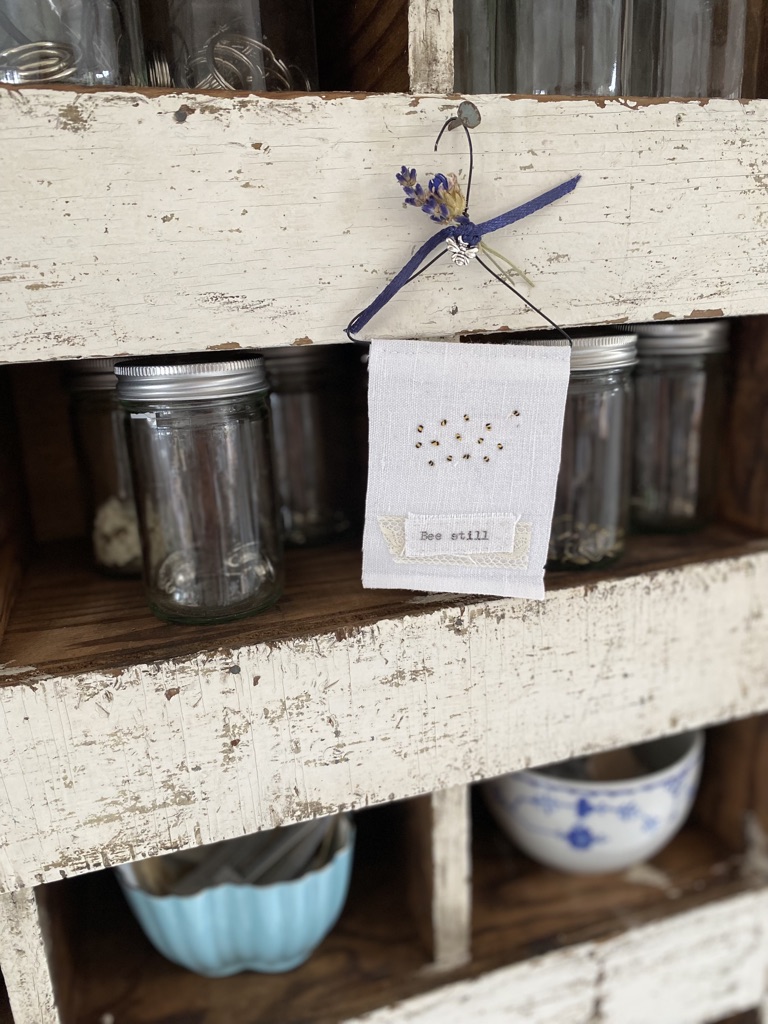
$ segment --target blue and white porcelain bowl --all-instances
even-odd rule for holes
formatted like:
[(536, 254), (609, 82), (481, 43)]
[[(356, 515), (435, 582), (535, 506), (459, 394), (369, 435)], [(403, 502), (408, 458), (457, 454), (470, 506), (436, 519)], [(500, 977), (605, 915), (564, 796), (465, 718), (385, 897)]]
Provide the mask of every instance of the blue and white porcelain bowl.
[(246, 971), (277, 973), (291, 970), (305, 962), (337, 921), (347, 897), (351, 873), (354, 845), (354, 826), (346, 816), (340, 825), (335, 853), (324, 866), (293, 880), (265, 885), (219, 884), (189, 896), (149, 894), (139, 887), (130, 864), (118, 867), (117, 876), (125, 896), (146, 935), (158, 951), (170, 960), (199, 974), (213, 978), (229, 976)]
[(503, 776), (484, 784), (484, 794), (489, 808), (504, 832), (526, 853), (539, 862), (565, 872), (583, 874), (620, 871), (653, 857), (675, 836), (689, 814), (699, 784), (704, 748), (704, 732), (697, 731), (652, 741), (631, 749), (647, 773), (626, 781), (600, 782), (574, 777), (573, 762)]

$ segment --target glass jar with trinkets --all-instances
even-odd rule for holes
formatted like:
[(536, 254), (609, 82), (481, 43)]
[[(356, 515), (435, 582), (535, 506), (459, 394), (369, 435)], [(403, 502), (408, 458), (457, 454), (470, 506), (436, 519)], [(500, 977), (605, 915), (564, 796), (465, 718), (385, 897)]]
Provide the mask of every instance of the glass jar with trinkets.
[(573, 332), (570, 380), (565, 410), (561, 459), (549, 547), (549, 566), (561, 568), (586, 568), (610, 564), (623, 553), (629, 517), (632, 384), (631, 374), (637, 358), (635, 335)]
[(149, 71), (152, 84), (186, 88), (249, 91), (301, 91), (317, 88), (317, 63), (312, 0), (162, 0), (149, 19)]
[(114, 360), (109, 358), (85, 359), (69, 365), (65, 376), (70, 396), (70, 407), (77, 454), (89, 507), (93, 556), (97, 567), (110, 575), (136, 576), (141, 573), (141, 550), (124, 424), (124, 414), (117, 398)]
[(729, 326), (728, 320), (640, 324), (631, 328), (638, 336), (638, 365), (635, 384), (634, 442), (632, 496), (632, 521), (636, 529), (648, 531), (672, 531), (698, 528), (713, 520), (716, 508), (719, 446), (726, 395), (726, 366)]
[(282, 588), (282, 555), (273, 482), (269, 398), (262, 358), (216, 359), (208, 357), (134, 361), (116, 364), (119, 397), (129, 417), (129, 441), (144, 557), (144, 577), (151, 611), (170, 621), (210, 623), (235, 619), (265, 608), (276, 600)]
[(285, 540), (289, 544), (301, 546), (330, 540), (350, 529), (354, 503), (352, 491), (355, 450), (352, 419), (356, 370), (360, 372), (358, 347), (348, 344), (328, 346), (274, 348), (263, 352), (267, 376), (270, 384), (275, 451), (275, 466)]
[(0, 81), (15, 85), (31, 82), (74, 84), (93, 86), (142, 85), (145, 81), (142, 36), (136, 0), (0, 0)]

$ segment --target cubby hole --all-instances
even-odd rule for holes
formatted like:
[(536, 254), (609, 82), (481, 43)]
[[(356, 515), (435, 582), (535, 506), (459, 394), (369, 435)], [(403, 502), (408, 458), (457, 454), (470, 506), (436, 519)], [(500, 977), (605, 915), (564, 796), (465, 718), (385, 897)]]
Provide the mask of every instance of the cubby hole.
[(152, 947), (126, 904), (112, 871), (102, 871), (45, 886), (38, 890), (52, 922), (54, 946), (66, 951), (65, 960), (53, 959), (54, 979), (62, 1010), (62, 1024), (92, 1024), (109, 1019), (129, 1024), (184, 1020), (203, 1024), (247, 1020), (253, 1024), (329, 1024), (362, 1014), (425, 986), (430, 957), (409, 907), (407, 803), (394, 803), (356, 813), (357, 837), (350, 893), (337, 925), (304, 965), (286, 974), (245, 973), (227, 979), (206, 979), (173, 964)]
[(702, 778), (692, 811), (679, 833), (641, 869), (606, 874), (580, 875), (562, 873), (536, 863), (513, 844), (490, 814), (479, 783), (472, 790), (473, 910), (472, 943), (474, 969), (486, 971), (588, 941), (608, 939), (625, 931), (628, 923), (639, 926), (744, 892), (756, 884), (752, 856), (768, 812), (768, 800), (760, 779), (767, 750), (768, 716), (758, 716), (707, 730)]

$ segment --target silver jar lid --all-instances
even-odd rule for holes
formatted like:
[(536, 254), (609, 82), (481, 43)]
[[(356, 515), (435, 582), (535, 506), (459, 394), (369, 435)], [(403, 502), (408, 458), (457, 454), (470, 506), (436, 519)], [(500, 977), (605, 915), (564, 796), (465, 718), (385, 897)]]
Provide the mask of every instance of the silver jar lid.
[(728, 349), (728, 338), (730, 330), (730, 321), (726, 319), (716, 320), (693, 320), (677, 322), (656, 322), (624, 325), (623, 329), (638, 336), (638, 350), (640, 355), (657, 355), (706, 354), (724, 352)]
[[(593, 370), (631, 367), (637, 363), (636, 335), (626, 333), (599, 333), (586, 327), (569, 331), (572, 341), (570, 366), (572, 371)], [(568, 344), (562, 336), (552, 331), (542, 331), (529, 335), (510, 338), (509, 343), (516, 344), (554, 346), (564, 346)]]
[(571, 370), (586, 370), (615, 369), (633, 366), (637, 361), (637, 336), (633, 334), (601, 334), (574, 335), (571, 356)]
[(113, 390), (117, 387), (117, 380), (114, 372), (115, 358), (101, 357), (80, 360), (67, 364), (64, 370), (64, 376), (68, 388), (72, 391), (87, 391), (96, 390), (100, 391)]
[(195, 400), (238, 397), (268, 390), (263, 360), (260, 356), (250, 356), (239, 359), (220, 360), (209, 358), (193, 361), (136, 360), (116, 363), (114, 370), (118, 383), (118, 396), (124, 400), (152, 401)]

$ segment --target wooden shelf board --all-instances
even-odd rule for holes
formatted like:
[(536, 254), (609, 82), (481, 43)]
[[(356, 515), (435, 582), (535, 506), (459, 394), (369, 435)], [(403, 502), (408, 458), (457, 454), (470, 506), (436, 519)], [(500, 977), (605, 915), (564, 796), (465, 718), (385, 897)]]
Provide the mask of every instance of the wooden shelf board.
[[(79, 930), (71, 936), (76, 1004), (64, 1017), (63, 1024), (92, 1024), (108, 1012), (123, 1024), (162, 1024), (184, 1020), (205, 1024), (246, 1019), (253, 1024), (333, 1024), (428, 992), (440, 986), (480, 976), (498, 967), (581, 942), (611, 937), (631, 924), (653, 921), (741, 891), (734, 859), (699, 829), (685, 832), (653, 863), (680, 893), (675, 897), (615, 875), (579, 880), (543, 869), (511, 853), (487, 834), (476, 843), (474, 958), (466, 967), (441, 975), (424, 969), (424, 959), (408, 920), (402, 884), (391, 863), (391, 850), (398, 844), (392, 812), (378, 810), (362, 815), (361, 839), (349, 901), (337, 927), (305, 966), (285, 976), (244, 975), (221, 981), (204, 980), (165, 961), (145, 940), (111, 878), (99, 875), (55, 885), (73, 886)], [(381, 821), (387, 831), (383, 842)]]
[[(103, 91), (0, 87), (0, 174), (14, 185), (14, 201), (25, 217), (8, 219), (0, 231), (2, 253), (0, 357), (11, 362), (241, 347), (338, 342), (348, 324), (430, 233), (426, 219), (404, 206), (393, 176), (404, 160), (426, 175), (442, 167), (466, 180), (467, 154), (463, 137), (444, 138), (436, 165), (433, 140), (458, 98), (396, 94), (234, 95), (147, 90)], [(530, 273), (546, 314), (562, 325), (759, 313), (768, 311), (768, 272), (761, 248), (765, 199), (759, 174), (768, 135), (767, 101), (667, 100), (476, 96), (483, 122), (475, 134), (477, 220), (494, 217), (581, 173), (577, 192), (500, 235), (497, 243)], [(370, 326), (375, 337), (446, 337), (474, 331), (540, 328), (542, 319), (475, 267), (462, 274), (445, 262), (402, 291)], [(418, 1), (426, 34), (413, 22), (410, 37), (425, 59), (450, 35), (450, 24), (425, 0)], [(441, 60), (426, 79), (412, 67), (413, 86), (450, 85), (449, 61)]]
[(107, 581), (82, 568), (84, 552), (43, 550), (15, 606), (0, 652), (5, 685), (0, 686), (0, 814), (6, 825), (0, 855), (0, 891), (48, 882), (108, 865), (227, 838), (294, 821), (403, 798), (690, 728), (755, 714), (768, 709), (768, 542), (719, 526), (695, 536), (635, 538), (623, 565), (610, 572), (550, 576), (548, 601), (535, 602), (362, 590), (359, 581), (360, 555), (353, 543), (291, 555), (286, 596), (272, 612), (232, 625), (199, 629), (163, 624), (146, 611), (139, 582)]
[[(292, 639), (334, 634), (339, 638), (378, 621), (425, 614), (439, 607), (493, 606), (495, 599), (454, 595), (421, 595), (396, 590), (364, 590), (360, 584), (361, 562), (359, 543), (349, 541), (287, 554), (285, 594), (273, 609), (237, 622), (210, 626), (173, 625), (159, 620), (147, 610), (141, 581), (105, 578), (89, 568), (89, 554), (83, 544), (44, 545), (27, 576), (0, 647), (0, 685), (24, 685), (38, 678), (125, 669), (135, 663), (165, 661), (256, 644), (278, 645)], [(735, 558), (749, 553), (768, 551), (768, 540), (719, 524), (695, 534), (632, 536), (624, 560), (609, 570), (548, 573), (547, 590), (551, 592), (571, 588), (581, 592), (599, 581), (624, 579), (642, 573), (723, 558)]]

